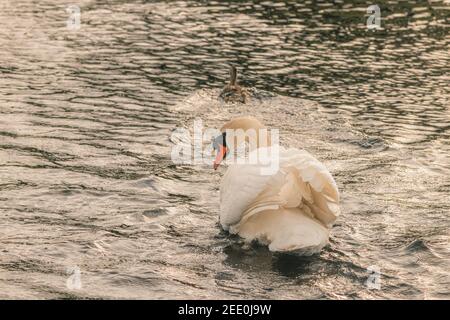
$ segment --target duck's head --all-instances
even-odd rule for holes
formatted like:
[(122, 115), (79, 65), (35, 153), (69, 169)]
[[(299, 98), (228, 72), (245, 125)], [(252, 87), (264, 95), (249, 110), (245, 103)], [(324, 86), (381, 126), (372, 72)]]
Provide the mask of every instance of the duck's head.
[(229, 70), (230, 76), (230, 80), (229, 84), (230, 86), (234, 86), (237, 85), (237, 70), (235, 66), (234, 65), (230, 65), (230, 72)]
[(249, 151), (252, 151), (257, 148), (270, 146), (271, 142), (269, 136), (261, 137), (261, 130), (265, 130), (267, 128), (257, 119), (250, 116), (241, 117), (235, 118), (225, 124), (221, 129), (222, 134), (213, 139), (213, 147), (216, 152), (216, 157), (213, 166), (215, 170), (219, 167), (220, 163), (224, 160), (231, 151), (236, 155), (237, 148), (243, 143), (247, 143), (249, 147)]

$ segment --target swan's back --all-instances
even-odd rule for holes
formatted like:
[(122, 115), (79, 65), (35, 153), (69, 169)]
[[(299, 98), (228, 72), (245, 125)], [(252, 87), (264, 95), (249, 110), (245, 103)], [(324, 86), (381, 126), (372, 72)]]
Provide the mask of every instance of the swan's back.
[(272, 175), (261, 175), (261, 165), (233, 165), (228, 168), (221, 185), (221, 208), (220, 217), (221, 225), (232, 233), (236, 233), (248, 241), (256, 240), (268, 245), (271, 251), (291, 251), (295, 250), (308, 254), (320, 251), (328, 242), (329, 230), (339, 214), (339, 193), (335, 182), (326, 167), (305, 151), (296, 149), (287, 149), (280, 148), (280, 157), (279, 170)]

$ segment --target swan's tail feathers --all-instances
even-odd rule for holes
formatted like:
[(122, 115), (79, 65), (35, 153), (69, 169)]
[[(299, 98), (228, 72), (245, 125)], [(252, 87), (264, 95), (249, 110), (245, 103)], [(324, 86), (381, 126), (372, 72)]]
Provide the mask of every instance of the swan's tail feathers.
[(297, 208), (293, 209), (267, 210), (253, 215), (243, 223), (231, 228), (230, 231), (237, 233), (243, 238), (248, 241), (257, 240), (261, 243), (268, 245), (269, 250), (276, 252), (290, 252), (294, 251), (303, 255), (310, 255), (318, 252), (328, 243), (329, 231), (320, 223), (310, 217), (300, 209)]

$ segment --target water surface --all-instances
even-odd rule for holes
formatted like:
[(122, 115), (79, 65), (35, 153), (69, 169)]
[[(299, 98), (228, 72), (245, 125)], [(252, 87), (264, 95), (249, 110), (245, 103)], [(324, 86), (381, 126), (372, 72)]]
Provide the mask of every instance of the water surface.
[[(77, 0), (81, 10), (81, 30), (67, 30), (66, 3), (56, 0), (2, 0), (0, 10), (0, 298), (185, 298), (342, 299), (413, 298), (450, 298), (449, 252), (450, 202), (449, 3), (444, 1), (380, 1), (383, 29), (375, 31), (366, 29), (368, 1), (199, 1)], [(312, 257), (272, 254), (265, 247), (245, 245), (219, 229), (218, 216), (220, 173), (208, 166), (175, 166), (171, 161), (171, 132), (178, 127), (192, 128), (194, 119), (202, 119), (205, 127), (219, 127), (232, 116), (251, 113), (280, 131), (282, 145), (306, 149), (327, 165), (342, 193), (342, 215), (332, 232), (330, 245), (321, 254)], [(275, 95), (245, 106), (225, 105), (215, 98), (226, 80), (228, 62), (239, 66), (242, 84)], [(369, 290), (366, 285), (371, 265), (381, 270), (381, 290)], [(66, 286), (74, 267), (82, 273), (80, 287)]]

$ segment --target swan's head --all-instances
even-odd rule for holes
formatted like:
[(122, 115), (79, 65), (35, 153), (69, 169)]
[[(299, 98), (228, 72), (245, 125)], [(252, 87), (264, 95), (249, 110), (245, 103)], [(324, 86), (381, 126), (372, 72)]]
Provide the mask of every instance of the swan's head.
[[(265, 126), (257, 119), (253, 117), (247, 116), (245, 117), (241, 117), (235, 118), (225, 124), (221, 129), (222, 134), (217, 137), (213, 140), (213, 149), (217, 152), (213, 167), (216, 171), (220, 164), (231, 151), (234, 155), (239, 154), (238, 149), (243, 146), (248, 146), (248, 151), (250, 152), (257, 148), (271, 146), (270, 138), (267, 134)], [(265, 131), (265, 135), (261, 134)]]

